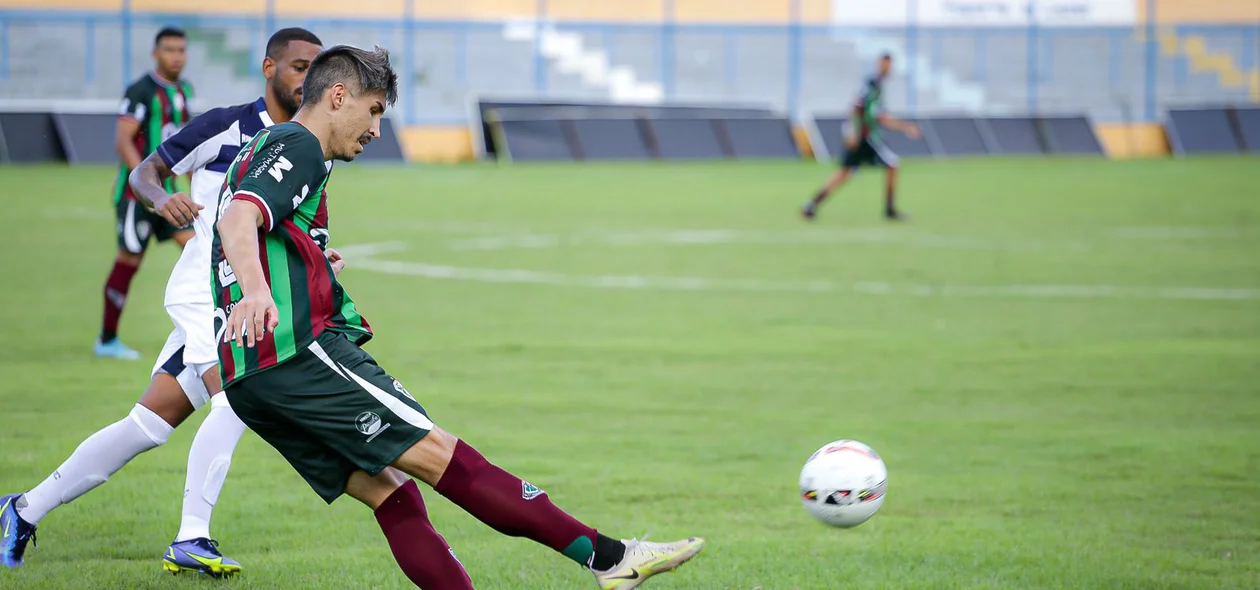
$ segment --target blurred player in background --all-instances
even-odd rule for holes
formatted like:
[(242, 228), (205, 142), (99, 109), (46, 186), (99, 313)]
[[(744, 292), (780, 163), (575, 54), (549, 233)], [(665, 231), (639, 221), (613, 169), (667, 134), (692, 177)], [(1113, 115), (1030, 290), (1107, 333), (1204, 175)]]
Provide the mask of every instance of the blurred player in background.
[[(155, 207), (175, 228), (190, 225), (196, 230), (172, 271), (165, 294), (167, 312), (175, 326), (151, 373), (151, 384), (127, 417), (89, 436), (51, 476), (25, 494), (0, 497), (0, 566), (14, 567), (22, 564), (27, 543), (33, 538), (37, 523), (52, 510), (94, 489), (138, 455), (164, 443), (175, 428), (209, 399), (212, 408), (196, 434), (189, 453), (180, 530), (163, 557), (163, 567), (171, 572), (194, 571), (217, 577), (239, 573), (240, 564), (221, 555), (209, 532), (211, 514), (228, 472), (233, 451), (245, 429), (221, 393), (214, 328), (215, 322), (208, 272), (215, 210), (228, 168), (242, 146), (273, 123), (289, 121), (300, 105), (302, 86), (309, 65), (321, 49), (322, 42), (308, 30), (293, 28), (277, 31), (268, 42), (262, 70), (267, 81), (265, 96), (251, 103), (207, 111), (164, 142), (130, 176), (139, 208)], [(167, 183), (174, 175), (193, 173), (191, 195), (167, 192)], [(335, 271), (343, 265), (334, 249), (327, 250)], [(327, 231), (319, 232), (326, 246)]]
[[(160, 242), (174, 239), (181, 249), (193, 235), (192, 229), (173, 226), (137, 202), (128, 180), (129, 173), (165, 139), (173, 135), (190, 119), (188, 102), (192, 95), (191, 84), (180, 78), (186, 61), (186, 35), (181, 29), (166, 27), (156, 34), (153, 55), (155, 68), (128, 87), (120, 107), (115, 144), (121, 163), (114, 191), (118, 253), (104, 288), (104, 309), (102, 327), (94, 349), (97, 356), (136, 360), (140, 354), (124, 345), (118, 337), (118, 326), (132, 280), (138, 269), (151, 238), (155, 238)], [(175, 190), (172, 178), (165, 187), (171, 192)]]
[(397, 77), (385, 50), (336, 46), (317, 56), (305, 82), (302, 105), (292, 121), (264, 130), (242, 150), (230, 167), (214, 236), (211, 265), (220, 362), (226, 393), (236, 414), (255, 432), (278, 451), (328, 504), (347, 493), (371, 508), (398, 564), (415, 585), (426, 590), (469, 590), (473, 584), (447, 543), (431, 524), (414, 476), (498, 532), (536, 541), (590, 570), (603, 590), (629, 589), (696, 556), (705, 542), (695, 537), (666, 544), (609, 538), (555, 506), (546, 492), (491, 463), (472, 446), (433, 424), (415, 398), (360, 347), (374, 334), (325, 258), (315, 230), (328, 226), (327, 199), (323, 192), (331, 171), (328, 160), (353, 160), (380, 132), (381, 117), (397, 97)]
[(842, 187), (855, 171), (864, 166), (880, 166), (886, 169), (886, 184), (885, 217), (891, 221), (903, 218), (895, 206), (895, 191), (899, 157), (881, 140), (882, 128), (887, 128), (905, 133), (912, 139), (919, 137), (919, 129), (915, 124), (893, 118), (888, 115), (883, 103), (883, 84), (892, 69), (892, 58), (890, 54), (884, 54), (879, 61), (877, 73), (866, 80), (863, 88), (854, 106), (849, 123), (849, 132), (845, 139), (845, 151), (841, 158), (841, 169), (834, 174), (827, 183), (802, 209), (803, 216), (810, 221), (815, 218), (818, 209), (831, 193)]

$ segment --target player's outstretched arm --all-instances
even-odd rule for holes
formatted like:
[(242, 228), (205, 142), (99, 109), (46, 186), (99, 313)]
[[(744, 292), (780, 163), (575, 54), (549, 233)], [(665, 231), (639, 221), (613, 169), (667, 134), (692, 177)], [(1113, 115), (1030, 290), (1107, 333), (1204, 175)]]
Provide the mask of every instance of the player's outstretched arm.
[(880, 116), (880, 122), (882, 126), (901, 132), (913, 139), (917, 138), (920, 132), (918, 126), (912, 122), (898, 119), (887, 115)]
[(217, 224), (221, 244), (231, 272), (240, 286), (242, 297), (233, 308), (227, 321), (226, 339), (235, 340), (238, 347), (245, 345), (251, 348), (264, 337), (266, 332), (278, 326), (278, 312), (265, 278), (258, 247), (258, 232), (265, 219), (260, 208), (250, 200), (232, 199)]
[(163, 185), (165, 180), (176, 175), (155, 151), (147, 157), (129, 174), (128, 181), (134, 192), (144, 205), (160, 214), (164, 219), (178, 227), (182, 227), (193, 221), (204, 206), (198, 204), (187, 195), (183, 193), (168, 194)]

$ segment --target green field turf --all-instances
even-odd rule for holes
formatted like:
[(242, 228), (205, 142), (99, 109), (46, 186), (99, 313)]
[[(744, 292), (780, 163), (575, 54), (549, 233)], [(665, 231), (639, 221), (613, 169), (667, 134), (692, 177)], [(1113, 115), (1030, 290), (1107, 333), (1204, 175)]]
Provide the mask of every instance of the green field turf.
[[(937, 588), (1214, 589), (1260, 586), (1260, 159), (1210, 159), (1189, 161), (994, 160), (908, 163), (900, 196), (911, 223), (887, 226), (880, 218), (880, 174), (864, 174), (806, 225), (796, 209), (832, 169), (808, 163), (410, 168), (341, 166), (331, 182), (333, 245), (347, 250), (343, 280), (378, 333), (368, 349), (420, 399), (436, 422), (469, 440), (493, 460), (549, 491), (554, 501), (609, 534), (667, 540), (693, 534), (708, 537), (707, 551), (676, 575), (653, 579), (646, 588), (731, 589)], [(148, 381), (149, 368), (171, 327), (160, 304), (174, 248), (153, 249), (131, 292), (120, 334), (145, 360), (133, 363), (92, 358), (103, 282), (114, 254), (109, 168), (0, 168), (5, 205), (0, 386), (0, 494), (36, 485), (91, 432), (125, 415)], [(407, 588), (370, 513), (350, 498), (326, 507), (280, 457), (251, 433), (241, 442), (212, 530), (245, 573), (233, 583), (171, 577), (158, 561), (177, 529), (187, 449), (200, 418), (193, 418), (166, 446), (142, 456), (94, 492), (48, 516), (25, 569), (0, 572), (3, 589), (366, 589)], [(890, 470), (888, 499), (875, 519), (854, 530), (830, 529), (812, 520), (797, 500), (799, 467), (816, 448), (838, 437), (859, 439), (880, 450)], [(525, 540), (502, 538), (435, 494), (426, 492), (432, 515), (481, 589), (592, 588), (582, 568)]]

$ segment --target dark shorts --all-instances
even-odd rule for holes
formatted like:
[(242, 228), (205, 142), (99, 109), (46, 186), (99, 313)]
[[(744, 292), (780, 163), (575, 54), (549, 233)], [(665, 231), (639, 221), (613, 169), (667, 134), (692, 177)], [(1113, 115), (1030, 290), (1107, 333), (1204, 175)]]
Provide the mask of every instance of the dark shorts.
[(134, 254), (142, 254), (147, 248), (152, 238), (156, 238), (159, 243), (172, 239), (181, 230), (193, 231), (191, 227), (179, 228), (175, 227), (156, 213), (151, 212), (142, 204), (134, 200), (123, 198), (116, 203), (116, 228), (118, 248)]
[(368, 353), (341, 335), (326, 330), (312, 344), (284, 363), (230, 383), (225, 390), (233, 410), (247, 426), (278, 451), (326, 502), (331, 503), (344, 492), (348, 477), (358, 469), (375, 476), (434, 428), (423, 408), (398, 381), (384, 371)]
[(863, 166), (875, 166), (889, 168), (896, 168), (899, 163), (899, 158), (894, 152), (879, 140), (869, 139), (863, 139), (855, 149), (845, 151), (841, 158), (842, 168), (851, 169), (859, 168)]

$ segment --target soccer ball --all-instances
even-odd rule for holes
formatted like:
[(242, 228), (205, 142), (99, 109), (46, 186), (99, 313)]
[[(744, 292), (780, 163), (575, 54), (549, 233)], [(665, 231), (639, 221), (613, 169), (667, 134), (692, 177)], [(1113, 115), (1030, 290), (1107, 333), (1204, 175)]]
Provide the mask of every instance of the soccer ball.
[(828, 525), (845, 528), (854, 527), (867, 521), (881, 508), (886, 492), (887, 470), (884, 462), (872, 448), (856, 440), (837, 440), (821, 447), (807, 460), (800, 474), (800, 490), (802, 503), (815, 518)]

